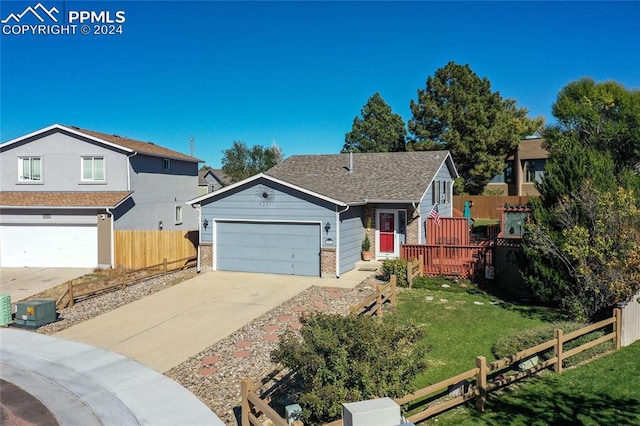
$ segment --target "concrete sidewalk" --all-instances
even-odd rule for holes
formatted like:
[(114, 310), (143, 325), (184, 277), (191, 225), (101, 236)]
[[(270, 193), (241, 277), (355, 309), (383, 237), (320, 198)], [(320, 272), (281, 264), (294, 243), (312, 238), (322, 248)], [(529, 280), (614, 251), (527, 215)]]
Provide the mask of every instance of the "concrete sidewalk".
[(46, 407), (61, 425), (221, 425), (225, 425), (210, 409), (183, 387), (166, 377), (134, 361), (120, 355), (87, 345), (26, 331), (11, 329), (0, 329), (0, 377), (30, 393)]
[(56, 336), (104, 348), (132, 358), (158, 371), (164, 373), (234, 332), (246, 324), (313, 285), (331, 287), (352, 288), (373, 274), (372, 267), (378, 267), (377, 263), (366, 263), (366, 271), (356, 269), (344, 274), (338, 279), (324, 279), (308, 277), (217, 271), (206, 273), (85, 322), (59, 332)]

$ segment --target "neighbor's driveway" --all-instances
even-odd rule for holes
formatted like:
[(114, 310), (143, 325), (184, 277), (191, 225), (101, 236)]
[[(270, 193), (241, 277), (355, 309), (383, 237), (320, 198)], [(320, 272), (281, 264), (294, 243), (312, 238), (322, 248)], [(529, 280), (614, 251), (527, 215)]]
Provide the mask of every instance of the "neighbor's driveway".
[(28, 297), (71, 280), (92, 272), (92, 269), (84, 268), (12, 268), (2, 267), (0, 270), (0, 292), (10, 294), (12, 303), (28, 298)]
[(343, 287), (354, 287), (372, 272), (355, 272), (338, 280), (295, 276), (215, 271), (203, 274), (179, 284), (57, 333), (55, 336), (89, 344), (116, 352), (134, 359), (160, 372), (164, 373), (205, 349), (265, 313), (313, 285), (333, 285)]

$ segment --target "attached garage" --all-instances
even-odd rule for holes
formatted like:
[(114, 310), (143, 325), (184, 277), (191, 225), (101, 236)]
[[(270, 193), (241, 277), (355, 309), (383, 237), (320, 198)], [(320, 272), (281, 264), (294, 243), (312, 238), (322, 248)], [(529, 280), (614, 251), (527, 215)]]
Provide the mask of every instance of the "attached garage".
[(216, 261), (217, 269), (222, 270), (309, 276), (320, 276), (320, 238), (321, 232), (319, 223), (273, 222), (247, 221), (217, 221), (216, 226)]
[(0, 267), (96, 267), (98, 256), (98, 238), (96, 225), (53, 225), (43, 226), (11, 224), (0, 226)]

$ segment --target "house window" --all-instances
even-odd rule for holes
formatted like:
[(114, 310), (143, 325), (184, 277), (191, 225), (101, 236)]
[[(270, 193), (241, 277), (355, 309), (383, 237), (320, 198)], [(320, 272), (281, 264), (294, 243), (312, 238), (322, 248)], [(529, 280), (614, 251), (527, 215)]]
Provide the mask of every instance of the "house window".
[(82, 181), (105, 181), (105, 161), (104, 157), (86, 156), (88, 157), (82, 157)]
[(175, 224), (181, 224), (182, 222), (182, 206), (177, 205), (176, 207), (175, 205)]
[(19, 173), (18, 180), (26, 182), (36, 182), (42, 180), (42, 164), (41, 157), (20, 157), (19, 160)]
[(504, 182), (509, 183), (511, 183), (513, 179), (513, 161), (508, 161), (504, 173)]
[(170, 159), (163, 159), (163, 170), (165, 171), (169, 171), (171, 167), (171, 164)]
[(439, 203), (440, 199), (440, 181), (433, 181), (432, 198), (432, 203), (435, 204)]
[(525, 182), (536, 182), (540, 183), (544, 175), (544, 162), (542, 161), (530, 160), (525, 162)]

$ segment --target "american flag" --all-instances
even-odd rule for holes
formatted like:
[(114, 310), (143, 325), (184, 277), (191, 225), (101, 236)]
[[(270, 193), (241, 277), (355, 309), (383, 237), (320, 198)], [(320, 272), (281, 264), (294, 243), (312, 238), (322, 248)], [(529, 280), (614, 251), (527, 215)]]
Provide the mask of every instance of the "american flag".
[(435, 224), (438, 226), (442, 225), (441, 224), (441, 221), (438, 209), (438, 205), (436, 203), (433, 208), (429, 214), (429, 217), (433, 219)]

